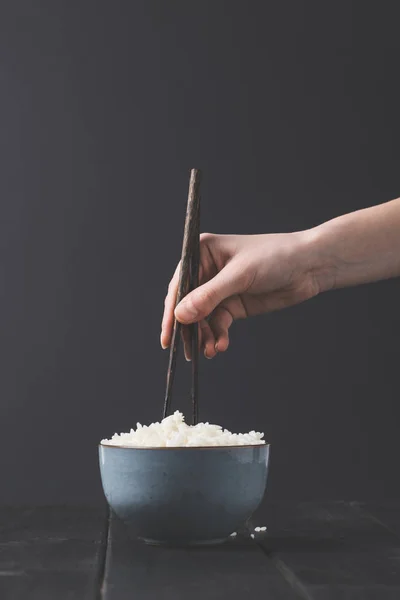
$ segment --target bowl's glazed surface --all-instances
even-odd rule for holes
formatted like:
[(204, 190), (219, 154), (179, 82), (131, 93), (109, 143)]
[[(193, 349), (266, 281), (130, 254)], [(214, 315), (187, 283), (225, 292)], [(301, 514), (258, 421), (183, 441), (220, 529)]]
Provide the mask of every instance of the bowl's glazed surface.
[(269, 445), (200, 448), (127, 448), (99, 445), (100, 470), (104, 492), (111, 509), (124, 521), (133, 535), (153, 544), (182, 545), (201, 545), (219, 543), (243, 525), (259, 505), (265, 492), (268, 471)]

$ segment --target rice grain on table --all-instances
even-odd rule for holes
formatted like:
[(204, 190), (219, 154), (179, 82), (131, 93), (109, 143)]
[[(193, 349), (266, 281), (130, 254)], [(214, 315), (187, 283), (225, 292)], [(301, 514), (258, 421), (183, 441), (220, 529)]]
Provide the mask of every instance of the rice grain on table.
[(102, 440), (100, 444), (130, 447), (200, 447), (256, 445), (265, 444), (264, 433), (253, 431), (243, 434), (232, 433), (218, 425), (207, 423), (199, 423), (193, 426), (185, 424), (183, 414), (177, 411), (172, 415), (168, 416), (160, 422), (153, 423), (148, 426), (137, 423), (137, 430), (131, 429), (129, 433), (114, 434), (112, 438)]

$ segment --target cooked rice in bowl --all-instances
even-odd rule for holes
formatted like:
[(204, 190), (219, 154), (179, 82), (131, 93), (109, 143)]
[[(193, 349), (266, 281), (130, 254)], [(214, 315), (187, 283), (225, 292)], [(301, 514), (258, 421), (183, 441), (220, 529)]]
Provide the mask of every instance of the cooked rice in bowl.
[(104, 445), (130, 447), (203, 447), (226, 446), (241, 446), (265, 444), (262, 433), (253, 431), (243, 434), (232, 433), (218, 425), (207, 423), (199, 423), (194, 426), (185, 424), (183, 413), (178, 411), (159, 422), (153, 423), (148, 426), (137, 423), (137, 430), (131, 429), (129, 433), (114, 434), (111, 439), (105, 439), (100, 442)]

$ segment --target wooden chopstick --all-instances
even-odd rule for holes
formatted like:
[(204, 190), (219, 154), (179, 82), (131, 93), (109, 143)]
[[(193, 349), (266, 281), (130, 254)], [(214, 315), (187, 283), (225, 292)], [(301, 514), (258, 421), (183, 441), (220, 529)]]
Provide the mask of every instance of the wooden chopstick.
[[(192, 425), (196, 425), (198, 421), (198, 375), (199, 353), (199, 323), (195, 323), (190, 326), (192, 378), (191, 393), (192, 411)], [(200, 248), (200, 197), (199, 199), (197, 209), (197, 213), (195, 221), (193, 247), (191, 259), (190, 278), (190, 291), (198, 287), (199, 283)]]
[[(192, 168), (190, 177), (188, 198), (181, 257), (180, 271), (176, 306), (190, 290), (198, 285), (199, 255), (199, 213), (200, 199), (199, 192), (201, 177), (201, 171)], [(175, 318), (171, 340), (163, 413), (163, 418), (167, 417), (170, 411), (172, 392), (176, 368), (177, 352), (180, 339), (181, 325)], [(192, 419), (193, 423), (197, 422), (198, 404), (198, 328), (197, 324), (191, 326), (192, 368)]]

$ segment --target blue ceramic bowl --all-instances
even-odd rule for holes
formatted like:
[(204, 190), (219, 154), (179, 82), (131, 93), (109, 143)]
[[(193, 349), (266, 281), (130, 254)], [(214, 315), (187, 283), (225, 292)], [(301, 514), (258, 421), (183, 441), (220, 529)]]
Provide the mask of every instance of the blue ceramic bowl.
[(131, 448), (103, 445), (99, 446), (100, 469), (104, 492), (111, 509), (123, 520), (132, 534), (150, 544), (181, 545), (206, 545), (222, 542), (233, 532), (242, 527), (259, 505), (265, 492), (268, 470), (269, 444), (255, 446), (160, 448)]

